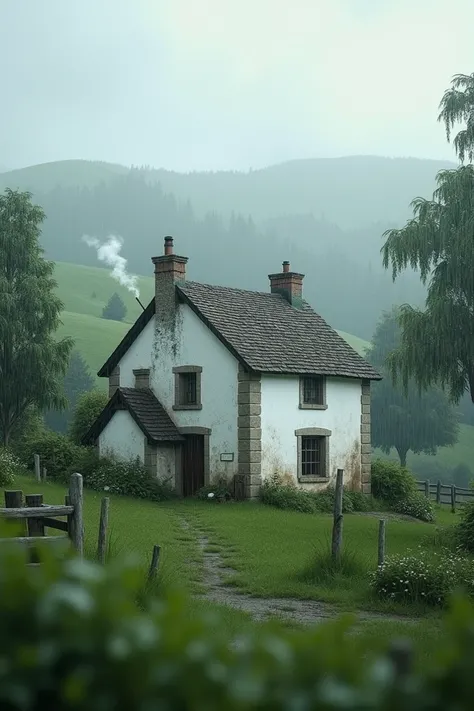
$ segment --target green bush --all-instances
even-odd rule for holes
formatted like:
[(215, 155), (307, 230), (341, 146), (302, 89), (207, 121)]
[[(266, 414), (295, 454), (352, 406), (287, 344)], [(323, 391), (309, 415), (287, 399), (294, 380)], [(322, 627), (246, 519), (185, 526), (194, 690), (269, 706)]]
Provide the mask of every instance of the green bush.
[(472, 553), (474, 552), (474, 502), (468, 502), (462, 509), (460, 522), (456, 525), (455, 530), (456, 538), (460, 545), (463, 549)]
[(394, 512), (410, 516), (426, 522), (434, 522), (434, 510), (430, 501), (420, 492), (416, 492), (411, 494), (405, 499), (399, 500), (393, 503), (392, 508)]
[(108, 457), (96, 458), (94, 463), (94, 453), (89, 451), (87, 455), (82, 455), (89, 457), (89, 468), (83, 468), (84, 483), (87, 487), (99, 491), (105, 491), (110, 493), (155, 501), (169, 500), (177, 496), (169, 480), (161, 480), (150, 475), (138, 459), (130, 461), (123, 461)]
[(417, 492), (416, 483), (414, 478), (407, 468), (401, 467), (399, 463), (392, 461), (381, 459), (377, 459), (372, 462), (371, 471), (371, 488), (373, 497), (392, 504), (401, 500), (406, 499)]
[[(299, 511), (305, 513), (332, 513), (334, 509), (335, 489), (330, 487), (320, 491), (308, 491), (289, 485), (284, 484), (279, 477), (276, 475), (264, 482), (261, 488), (261, 502), (282, 509)], [(355, 511), (369, 511), (371, 507), (371, 499), (360, 492), (343, 491), (343, 513), (351, 513)]]
[(84, 393), (79, 397), (71, 420), (69, 432), (71, 438), (75, 444), (80, 445), (83, 437), (88, 431), (104, 408), (108, 401), (108, 396), (106, 392), (97, 390), (93, 390)]
[(314, 513), (316, 510), (314, 499), (310, 493), (297, 488), (280, 483), (277, 477), (273, 477), (269, 480), (265, 481), (260, 490), (260, 496), (262, 503), (284, 510), (292, 510), (304, 513)]
[(33, 468), (34, 462), (34, 454), (39, 454), (41, 463), (41, 467), (46, 467), (48, 478), (59, 481), (68, 482), (70, 471), (80, 471), (78, 466), (82, 452), (82, 449), (74, 444), (67, 436), (50, 431), (44, 431), (41, 435), (35, 438), (29, 438), (24, 441), (21, 448), (21, 457), (24, 462), (29, 468)]
[(432, 670), (420, 674), (416, 664), (409, 664), (406, 676), (399, 675), (387, 650), (376, 652), (365, 635), (355, 634), (350, 619), (320, 624), (311, 629), (293, 632), (266, 625), (240, 634), (237, 638), (228, 632), (220, 611), (190, 611), (190, 601), (175, 594), (152, 606), (147, 600), (143, 610), (136, 605), (137, 591), (141, 583), (141, 572), (116, 564), (102, 566), (73, 559), (62, 563), (48, 557), (34, 573), (24, 564), (27, 557), (2, 549), (0, 563), (0, 614), (2, 619), (0, 681), (0, 707), (6, 711), (109, 711), (137, 711), (164, 709), (247, 711), (326, 710), (391, 711), (442, 711), (452, 709), (471, 711), (474, 686), (474, 608), (466, 600), (457, 600), (443, 630), (443, 647), (436, 651)]
[(233, 498), (233, 491), (228, 481), (224, 478), (221, 478), (212, 484), (201, 488), (197, 493), (197, 498), (211, 502), (217, 502), (228, 501)]
[(15, 476), (24, 473), (24, 468), (18, 458), (8, 449), (0, 446), (0, 486), (2, 487), (11, 486), (14, 482)]
[(450, 595), (459, 588), (463, 588), (471, 596), (474, 592), (474, 561), (465, 557), (458, 551), (452, 551), (445, 548), (439, 553), (431, 553), (429, 559), (424, 551), (420, 548), (416, 553), (409, 551), (405, 555), (391, 556), (386, 561), (373, 575), (371, 579), (372, 588), (380, 598), (392, 601), (422, 604), (432, 606), (440, 606), (445, 605)]

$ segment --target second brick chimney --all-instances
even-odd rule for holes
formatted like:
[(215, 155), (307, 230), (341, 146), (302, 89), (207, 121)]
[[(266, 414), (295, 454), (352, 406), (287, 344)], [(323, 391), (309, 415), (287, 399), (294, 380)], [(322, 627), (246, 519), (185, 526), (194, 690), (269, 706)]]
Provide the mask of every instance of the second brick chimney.
[(280, 294), (295, 308), (301, 308), (303, 303), (302, 292), (302, 284), (304, 275), (300, 273), (290, 271), (290, 262), (285, 260), (282, 264), (282, 272), (269, 275), (270, 283), (271, 293)]
[(188, 258), (174, 254), (173, 243), (173, 238), (169, 236), (164, 238), (164, 255), (151, 258), (155, 268), (155, 307), (157, 320), (160, 325), (165, 328), (174, 324), (176, 309), (176, 284), (185, 280), (186, 276), (186, 266)]

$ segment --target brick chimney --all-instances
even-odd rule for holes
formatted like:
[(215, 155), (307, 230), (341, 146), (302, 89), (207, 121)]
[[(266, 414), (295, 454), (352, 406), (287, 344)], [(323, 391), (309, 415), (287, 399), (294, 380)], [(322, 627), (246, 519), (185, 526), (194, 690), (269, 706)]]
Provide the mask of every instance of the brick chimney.
[(188, 258), (174, 254), (173, 243), (173, 238), (169, 236), (164, 238), (164, 254), (160, 256), (151, 258), (155, 268), (155, 297), (156, 315), (158, 323), (164, 327), (174, 325), (176, 310), (176, 284), (185, 280), (186, 276), (186, 265)]
[(282, 272), (269, 275), (271, 293), (280, 294), (295, 308), (301, 308), (303, 303), (302, 292), (302, 284), (304, 275), (300, 273), (290, 271), (290, 262), (285, 260), (282, 264)]

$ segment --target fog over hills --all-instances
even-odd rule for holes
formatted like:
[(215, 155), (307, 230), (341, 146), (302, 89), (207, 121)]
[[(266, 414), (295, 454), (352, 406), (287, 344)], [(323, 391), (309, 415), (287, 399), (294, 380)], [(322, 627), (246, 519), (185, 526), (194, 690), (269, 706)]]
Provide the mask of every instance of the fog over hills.
[(294, 269), (305, 272), (305, 295), (313, 306), (335, 327), (369, 340), (382, 310), (400, 302), (422, 303), (424, 291), (415, 275), (405, 274), (393, 285), (390, 275), (382, 267), (380, 253), (385, 229), (403, 225), (411, 214), (410, 201), (416, 196), (431, 197), (439, 170), (455, 167), (453, 163), (431, 160), (356, 156), (343, 158), (296, 160), (249, 172), (226, 171), (180, 173), (148, 167), (129, 167), (98, 161), (69, 160), (42, 164), (0, 174), (0, 187), (28, 189), (47, 214), (42, 240), (49, 259), (97, 267), (96, 254), (81, 241), (83, 233), (104, 239), (110, 232), (124, 237), (123, 253), (132, 271), (146, 275), (151, 274), (150, 257), (161, 251), (163, 235), (174, 234), (178, 251), (190, 257), (190, 276), (199, 281), (266, 290), (268, 273), (280, 269), (283, 259), (290, 259)]

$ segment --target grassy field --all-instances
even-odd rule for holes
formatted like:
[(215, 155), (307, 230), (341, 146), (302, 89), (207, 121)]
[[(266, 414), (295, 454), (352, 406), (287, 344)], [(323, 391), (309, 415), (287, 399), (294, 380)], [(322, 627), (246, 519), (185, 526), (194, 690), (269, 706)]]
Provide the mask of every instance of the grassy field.
[[(213, 550), (219, 550), (224, 564), (231, 566), (237, 571), (232, 582), (240, 590), (259, 597), (282, 596), (331, 602), (341, 612), (354, 612), (364, 608), (384, 610), (368, 598), (367, 572), (375, 568), (377, 518), (346, 514), (344, 521), (344, 538), (346, 550), (357, 560), (361, 572), (349, 579), (335, 578), (328, 584), (320, 584), (314, 565), (317, 555), (329, 540), (331, 522), (329, 516), (285, 512), (260, 505), (245, 503), (219, 506), (197, 501), (182, 501), (160, 504), (112, 496), (110, 508), (110, 556), (133, 555), (145, 574), (154, 543), (161, 545), (160, 583), (163, 589), (179, 589), (189, 594), (203, 590), (201, 573), (203, 556), (197, 541), (200, 534), (205, 533)], [(441, 615), (432, 613), (406, 622), (381, 619), (359, 622), (356, 628), (357, 632), (368, 637), (373, 649), (383, 649), (392, 638), (402, 636), (412, 639), (418, 654), (418, 663), (424, 666), (430, 665), (443, 633)], [(389, 554), (423, 545), (427, 553), (439, 543), (435, 525), (418, 523), (391, 521), (387, 525), (387, 549)], [(96, 543), (101, 494), (86, 490), (84, 506), (87, 556), (94, 557)], [(46, 504), (64, 501), (65, 487), (54, 483), (38, 484), (28, 477), (19, 477), (15, 485), (26, 493), (43, 493)], [(246, 613), (223, 606), (224, 623), (231, 633), (256, 625)], [(189, 601), (189, 614), (216, 606), (200, 601)], [(458, 517), (443, 510), (437, 513), (442, 524), (455, 522)], [(414, 614), (413, 610), (398, 608), (397, 614)], [(182, 520), (188, 521), (189, 529), (183, 529)]]

